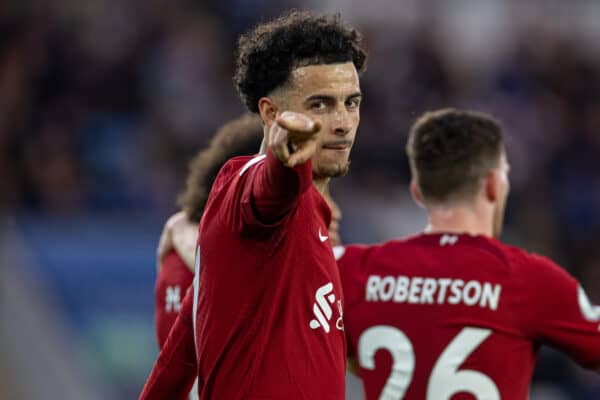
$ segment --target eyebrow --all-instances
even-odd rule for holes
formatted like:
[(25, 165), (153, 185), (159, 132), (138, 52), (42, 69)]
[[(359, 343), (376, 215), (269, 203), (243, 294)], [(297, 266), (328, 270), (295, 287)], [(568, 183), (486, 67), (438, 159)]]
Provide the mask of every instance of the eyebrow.
[[(335, 96), (319, 94), (314, 95), (310, 96), (304, 101), (307, 102), (316, 100), (327, 101), (331, 101), (335, 100)], [(347, 96), (346, 99), (350, 99), (358, 97), (362, 97), (362, 93), (360, 92), (356, 92)]]

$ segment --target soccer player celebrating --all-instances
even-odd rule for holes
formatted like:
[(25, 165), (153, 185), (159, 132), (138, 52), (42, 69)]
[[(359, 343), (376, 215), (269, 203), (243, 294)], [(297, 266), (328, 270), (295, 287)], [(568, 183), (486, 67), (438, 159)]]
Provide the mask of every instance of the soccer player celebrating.
[(417, 236), (373, 246), (348, 246), (339, 262), (346, 303), (345, 326), (351, 356), (356, 357), (367, 399), (411, 399), (448, 400), (453, 399), (526, 400), (539, 345), (548, 344), (565, 352), (581, 365), (595, 370), (600, 370), (600, 308), (593, 306), (577, 281), (551, 260), (499, 242), (506, 199), (509, 191), (508, 166), (501, 129), (498, 123), (487, 114), (447, 109), (424, 114), (411, 128), (407, 150), (413, 177), (411, 191), (416, 201), (426, 209), (430, 223), (425, 232)]
[(155, 326), (159, 347), (162, 348), (181, 306), (181, 301), (191, 283), (194, 276), (194, 261), (198, 227), (210, 189), (219, 170), (227, 160), (235, 156), (257, 154), (263, 138), (263, 127), (259, 117), (247, 113), (229, 122), (219, 129), (208, 146), (199, 152), (191, 161), (185, 191), (180, 195), (178, 202), (182, 210), (171, 217), (166, 223), (161, 236), (158, 248), (158, 270), (155, 288)]
[(235, 82), (242, 98), (251, 111), (259, 113), (265, 125), (266, 154), (254, 158), (242, 157), (232, 159), (222, 168), (212, 188), (201, 223), (196, 260), (202, 267), (200, 283), (193, 296), (186, 296), (183, 307), (147, 382), (141, 398), (180, 398), (191, 385), (190, 370), (198, 377), (200, 399), (344, 399), (346, 341), (343, 330), (343, 304), (339, 274), (327, 233), (332, 215), (323, 197), (329, 178), (345, 174), (349, 166), (349, 154), (358, 126), (361, 95), (358, 75), (364, 68), (366, 55), (360, 46), (360, 34), (336, 17), (320, 16), (305, 12), (293, 12), (276, 20), (260, 25), (240, 39)]

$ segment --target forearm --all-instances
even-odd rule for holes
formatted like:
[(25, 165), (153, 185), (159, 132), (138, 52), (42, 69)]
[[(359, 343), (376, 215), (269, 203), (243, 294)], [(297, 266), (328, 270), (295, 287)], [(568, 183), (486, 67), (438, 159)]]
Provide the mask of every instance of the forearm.
[(301, 194), (309, 188), (312, 183), (312, 166), (310, 160), (293, 168), (287, 167), (269, 151), (265, 161), (256, 172), (252, 183), (251, 205), (256, 216), (262, 223), (272, 223), (277, 221), (283, 217), (294, 208)]
[(167, 338), (141, 394), (139, 399), (186, 399), (197, 375), (195, 345), (192, 318), (193, 291), (187, 295), (180, 313)]

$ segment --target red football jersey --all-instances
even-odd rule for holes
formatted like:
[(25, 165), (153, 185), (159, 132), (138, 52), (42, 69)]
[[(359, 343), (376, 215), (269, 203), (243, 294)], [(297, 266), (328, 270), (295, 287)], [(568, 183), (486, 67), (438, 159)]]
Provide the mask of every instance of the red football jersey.
[(155, 290), (155, 326), (159, 347), (162, 348), (181, 308), (182, 301), (193, 280), (193, 274), (176, 251), (172, 250), (162, 258), (156, 281)]
[(338, 262), (346, 301), (345, 327), (349, 345), (349, 355), (356, 356), (367, 399), (417, 399), (421, 400), (498, 399), (527, 400), (537, 352), (541, 344), (548, 344), (565, 352), (584, 367), (600, 368), (600, 309), (592, 305), (576, 280), (550, 260), (482, 236), (443, 234), (423, 234), (404, 240), (398, 240), (375, 246), (347, 246)]
[[(168, 394), (172, 398), (181, 398), (191, 383), (189, 374), (197, 373), (200, 399), (256, 400), (273, 399), (322, 399), (343, 400), (345, 396), (345, 364), (346, 346), (343, 322), (343, 303), (339, 273), (328, 238), (327, 228), (331, 218), (329, 208), (312, 183), (311, 163), (307, 162), (292, 169), (284, 167), (270, 152), (267, 156), (234, 158), (223, 167), (216, 179), (203, 214), (198, 243), (201, 252), (196, 262), (202, 266), (199, 287), (186, 297), (181, 311), (141, 395), (142, 399), (157, 399)], [(196, 336), (197, 363), (189, 350)]]
[[(312, 183), (311, 162), (296, 167), (298, 177), (290, 176), (287, 168), (269, 152), (269, 157), (239, 157), (226, 164), (214, 184), (202, 221), (199, 237), (201, 273), (196, 320), (197, 351), (199, 366), (199, 385), (202, 399), (344, 399), (346, 346), (342, 318), (342, 294), (338, 270), (327, 236), (331, 215), (327, 204)], [(268, 225), (258, 220), (254, 206), (283, 217)], [(290, 200), (280, 197), (293, 195), (292, 206), (282, 214), (279, 209)]]

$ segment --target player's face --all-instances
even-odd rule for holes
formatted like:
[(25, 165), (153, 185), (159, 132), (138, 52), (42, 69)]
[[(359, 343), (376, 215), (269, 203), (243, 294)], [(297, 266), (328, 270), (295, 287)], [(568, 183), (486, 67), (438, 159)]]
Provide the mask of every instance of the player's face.
[(296, 68), (292, 72), (290, 88), (285, 91), (285, 104), (287, 110), (303, 113), (320, 122), (322, 127), (317, 138), (317, 150), (312, 159), (314, 173), (316, 177), (334, 177), (346, 174), (349, 168), (349, 156), (355, 137), (360, 118), (360, 108), (361, 96), (358, 73), (352, 62), (338, 64), (322, 65), (313, 65)]
[(508, 176), (510, 168), (504, 151), (502, 153), (498, 170), (498, 200), (494, 211), (493, 230), (494, 236), (498, 239), (501, 235), (503, 226), (506, 203), (509, 191), (510, 191), (510, 185)]

